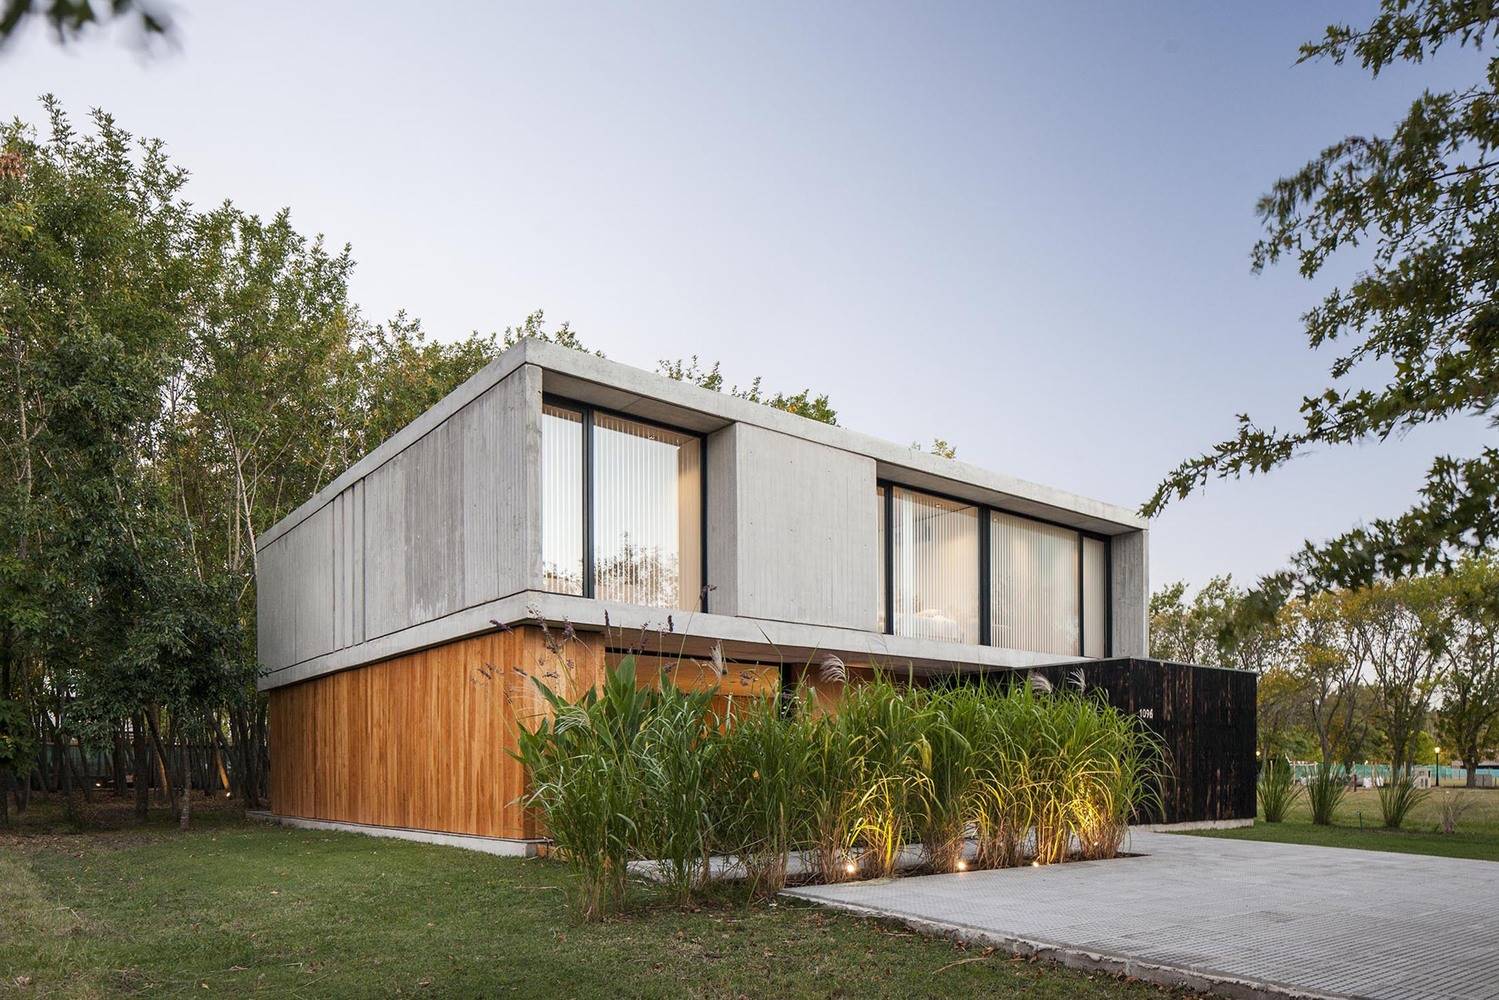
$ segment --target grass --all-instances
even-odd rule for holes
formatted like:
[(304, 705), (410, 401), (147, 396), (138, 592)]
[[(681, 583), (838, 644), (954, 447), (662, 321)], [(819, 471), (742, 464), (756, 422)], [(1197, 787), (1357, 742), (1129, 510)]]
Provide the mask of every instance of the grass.
[[(1269, 825), (1259, 818), (1253, 827), (1235, 830), (1195, 832), (1191, 835), (1359, 849), (1499, 861), (1499, 789), (1450, 789), (1443, 786), (1414, 807), (1400, 830), (1383, 828), (1377, 792), (1368, 789), (1347, 793), (1334, 813), (1332, 826), (1313, 826), (1308, 799), (1303, 795), (1292, 805), (1284, 822)], [(1451, 791), (1471, 803), (1458, 822), (1457, 832), (1449, 834), (1438, 833), (1441, 797)]]
[(587, 925), (573, 921), (564, 902), (572, 890), (570, 870), (553, 861), (498, 858), (461, 850), (356, 835), (283, 829), (244, 821), (231, 809), (200, 809), (188, 834), (172, 831), (164, 809), (143, 829), (112, 812), (100, 819), (110, 829), (79, 833), (57, 828), (48, 804), (30, 809), (20, 833), (0, 834), (0, 995), (60, 997), (243, 994), (310, 997), (355, 995), (651, 997), (804, 996), (808, 997), (985, 996), (1052, 998), (1158, 998), (1183, 995), (1097, 973), (1092, 975), (918, 936), (907, 930), (801, 905), (750, 906), (718, 897), (686, 910), (637, 886), (630, 914)]

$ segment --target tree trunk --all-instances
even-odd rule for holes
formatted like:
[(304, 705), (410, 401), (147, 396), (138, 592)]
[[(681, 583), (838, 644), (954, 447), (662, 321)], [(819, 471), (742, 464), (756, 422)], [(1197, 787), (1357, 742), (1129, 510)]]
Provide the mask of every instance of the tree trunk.
[(1464, 765), (1466, 770), (1465, 783), (1465, 787), (1470, 788), (1477, 788), (1477, 758), (1468, 758), (1464, 760)]
[(0, 768), (0, 828), (7, 829), (11, 826), (9, 807), (12, 783), (12, 773), (9, 767)]
[(186, 733), (184, 733), (181, 745), (181, 752), (183, 780), (179, 796), (179, 830), (184, 831), (189, 830), (191, 809), (191, 789), (192, 785), (191, 772), (190, 748)]
[(79, 822), (79, 811), (72, 779), (73, 770), (68, 759), (68, 747), (64, 742), (61, 730), (54, 730), (56, 750), (59, 755), (58, 762), (58, 780), (59, 788), (64, 798), (65, 817), (71, 823), (75, 824)]
[(128, 752), (123, 732), (123, 725), (116, 727), (114, 734), (113, 765), (113, 793), (115, 798), (123, 798), (127, 796), (126, 785), (126, 777), (128, 769)]
[(92, 792), (88, 778), (86, 764), (82, 746), (80, 746), (79, 760), (75, 765), (70, 752), (65, 755), (68, 767), (72, 771), (75, 786), (81, 791), (82, 797), (85, 802), (93, 802)]
[(217, 723), (214, 728), (212, 749), (213, 761), (216, 770), (216, 774), (222, 788), (227, 793), (232, 794), (233, 790), (230, 777), (225, 764), (225, 754), (223, 748), (222, 734)]
[(142, 823), (148, 818), (151, 777), (151, 761), (147, 745), (144, 718), (143, 713), (137, 712), (132, 720), (134, 755), (135, 815)]
[(146, 714), (148, 729), (152, 745), (155, 751), (164, 794), (166, 799), (169, 803), (175, 801), (174, 788), (168, 766), (168, 758), (162, 742), (156, 713), (153, 709)]

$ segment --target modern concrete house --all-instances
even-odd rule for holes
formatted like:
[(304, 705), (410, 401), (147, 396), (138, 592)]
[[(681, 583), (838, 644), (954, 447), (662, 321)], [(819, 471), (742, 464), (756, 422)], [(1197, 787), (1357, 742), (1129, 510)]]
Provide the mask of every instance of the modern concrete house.
[[(852, 677), (879, 665), (916, 676), (1107, 662), (1147, 656), (1148, 524), (1130, 510), (987, 471), (532, 339), (512, 348), (262, 536), (258, 549), (260, 685), (271, 693), (272, 811), (286, 817), (478, 838), (521, 849), (538, 831), (516, 802), (525, 778), (509, 755), (516, 719), (534, 710), (533, 675), (557, 686), (592, 684), (613, 655), (643, 648), (646, 677), (671, 668), (678, 684), (718, 683), (721, 699), (773, 693), (805, 681), (824, 700), (839, 694), (818, 664), (836, 655)], [(722, 679), (703, 662), (717, 644), (731, 665)]]

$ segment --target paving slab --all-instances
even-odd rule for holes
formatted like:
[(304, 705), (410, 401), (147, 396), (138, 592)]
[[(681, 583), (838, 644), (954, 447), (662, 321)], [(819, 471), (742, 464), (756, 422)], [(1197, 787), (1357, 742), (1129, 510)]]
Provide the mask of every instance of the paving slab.
[(1021, 954), (1040, 954), (1073, 966), (1121, 972), (1168, 985), (1177, 984), (1238, 996), (1361, 997), (1413, 1000), (1499, 1000), (1499, 863), (1379, 852), (1135, 832), (1126, 846), (1135, 858), (791, 888), (786, 895), (859, 913), (902, 921), (922, 930), (997, 944)]

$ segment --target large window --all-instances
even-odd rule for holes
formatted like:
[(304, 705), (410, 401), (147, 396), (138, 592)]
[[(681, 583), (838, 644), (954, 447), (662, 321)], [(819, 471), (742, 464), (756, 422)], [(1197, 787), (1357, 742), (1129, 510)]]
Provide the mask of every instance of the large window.
[(991, 513), (991, 644), (1014, 649), (1072, 655), (1080, 654), (1079, 533), (1069, 529), (996, 511)]
[(978, 511), (976, 507), (896, 487), (892, 488), (890, 531), (893, 545), (892, 579), (893, 631), (896, 635), (970, 643), (979, 642)]
[(982, 644), (1035, 652), (1098, 657), (1108, 656), (1108, 541), (1060, 525), (889, 484), (878, 485), (879, 623), (882, 630), (893, 635)]
[(584, 407), (548, 402), (542, 407), (543, 585), (550, 590), (648, 606), (693, 609), (700, 607), (703, 579), (703, 442), (700, 436)]

